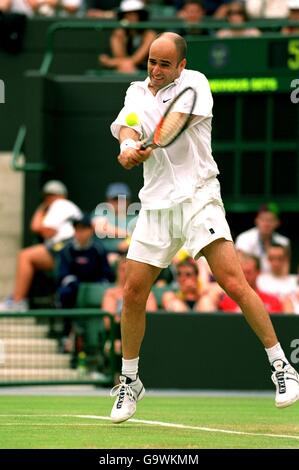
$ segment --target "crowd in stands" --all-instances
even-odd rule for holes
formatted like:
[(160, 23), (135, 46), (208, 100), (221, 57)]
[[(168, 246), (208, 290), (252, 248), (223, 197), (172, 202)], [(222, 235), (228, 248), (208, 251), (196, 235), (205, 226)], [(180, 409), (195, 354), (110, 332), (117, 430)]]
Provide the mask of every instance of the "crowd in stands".
[[(130, 236), (136, 223), (137, 215), (135, 204), (130, 204), (131, 190), (125, 183), (117, 182), (109, 184), (106, 190), (106, 200), (99, 204), (90, 214), (82, 213), (78, 206), (69, 200), (67, 189), (61, 181), (51, 180), (42, 187), (42, 201), (33, 215), (30, 228), (34, 236), (35, 244), (21, 250), (18, 256), (15, 283), (12, 295), (0, 304), (0, 311), (26, 311), (29, 307), (30, 289), (36, 271), (53, 271), (56, 283), (55, 306), (62, 308), (73, 308), (77, 306), (77, 296), (81, 283), (103, 283), (108, 286), (102, 302), (99, 306), (118, 317), (121, 309), (125, 275), (125, 266), (124, 259), (130, 243)], [(255, 226), (236, 236), (235, 245), (240, 257), (244, 274), (250, 284), (258, 293), (271, 313), (298, 313), (299, 287), (297, 274), (290, 274), (291, 258), (291, 244), (289, 239), (276, 231), (280, 225), (279, 211), (276, 204), (268, 203), (260, 207), (254, 221)], [(157, 280), (147, 305), (148, 311), (154, 312), (160, 309), (172, 312), (207, 312), (224, 311), (237, 312), (238, 308), (234, 301), (226, 296), (211, 274), (206, 260), (202, 257), (194, 261), (183, 247), (177, 254), (168, 268), (162, 271)]]
[[(110, 43), (111, 49), (111, 57), (107, 54), (98, 56), (100, 63), (105, 67), (127, 72), (134, 71), (139, 65), (144, 68), (148, 48), (156, 33), (149, 29), (138, 29), (122, 28), (121, 24), (136, 23), (150, 20), (157, 21), (166, 19), (180, 22), (180, 27), (175, 32), (200, 35), (215, 34), (219, 37), (250, 36), (256, 36), (262, 34), (262, 30), (246, 26), (247, 21), (261, 19), (288, 19), (292, 21), (299, 21), (299, 0), (157, 0), (0, 0), (0, 12), (6, 12), (22, 14), (28, 17), (39, 16), (47, 16), (89, 18), (105, 20), (116, 20), (120, 21), (120, 27), (112, 31)], [(299, 27), (286, 25), (278, 30), (285, 34), (298, 33)], [(219, 21), (228, 23), (225, 28), (220, 27), (215, 29), (215, 22)], [(201, 24), (211, 25), (213, 20), (213, 28), (203, 28), (196, 25)], [(125, 63), (122, 59), (130, 57), (130, 63)], [(184, 29), (187, 25), (193, 28)]]
[[(20, 51), (22, 38), (24, 34), (26, 17), (41, 16), (71, 18), (91, 18), (112, 21), (118, 21), (119, 27), (109, 32), (109, 44), (98, 56), (98, 62), (100, 70), (111, 70), (121, 73), (133, 73), (146, 70), (148, 52), (152, 42), (161, 30), (147, 27), (140, 28), (138, 23), (152, 21), (152, 25), (156, 22), (167, 19), (170, 25), (167, 29), (186, 37), (195, 36), (208, 36), (222, 38), (256, 37), (269, 30), (249, 25), (248, 21), (279, 19), (284, 20), (289, 19), (292, 24), (287, 23), (275, 28), (271, 26), (269, 31), (284, 34), (299, 34), (299, 0), (176, 0), (172, 1), (162, 0), (0, 0), (0, 31), (1, 23), (9, 25), (2, 30), (7, 30), (8, 39), (4, 41), (5, 49), (12, 52)], [(18, 17), (5, 19), (6, 14)], [(137, 28), (133, 26), (138, 24)]]

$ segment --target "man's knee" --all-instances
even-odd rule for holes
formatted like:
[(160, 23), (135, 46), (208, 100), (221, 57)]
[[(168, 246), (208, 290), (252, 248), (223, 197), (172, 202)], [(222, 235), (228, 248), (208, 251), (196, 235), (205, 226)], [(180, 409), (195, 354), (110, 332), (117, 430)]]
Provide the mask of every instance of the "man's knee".
[(124, 300), (124, 304), (128, 304), (130, 305), (135, 304), (142, 306), (143, 304), (145, 305), (147, 300), (148, 294), (147, 290), (142, 288), (138, 285), (136, 283), (128, 282), (127, 282), (124, 289), (124, 294), (123, 298)]
[(31, 260), (32, 256), (32, 247), (28, 247), (20, 250), (18, 254), (18, 258), (21, 260)]
[(248, 284), (241, 281), (241, 280), (236, 277), (228, 277), (223, 281), (222, 285), (223, 289), (224, 289), (228, 296), (235, 300), (238, 304), (238, 301), (242, 299), (243, 296), (246, 291), (247, 285)]

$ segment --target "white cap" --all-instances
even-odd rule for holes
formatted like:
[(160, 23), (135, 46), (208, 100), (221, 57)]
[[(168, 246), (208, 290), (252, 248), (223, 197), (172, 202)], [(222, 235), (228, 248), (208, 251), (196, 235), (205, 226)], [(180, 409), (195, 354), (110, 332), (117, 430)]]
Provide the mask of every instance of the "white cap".
[(123, 13), (127, 12), (131, 12), (136, 11), (143, 10), (145, 9), (145, 5), (143, 1), (139, 0), (123, 0), (120, 5), (119, 7), (119, 11)]
[(288, 0), (288, 6), (289, 10), (299, 10), (299, 0)]
[(66, 187), (61, 181), (57, 180), (50, 180), (43, 186), (42, 190), (43, 194), (51, 194), (58, 195), (67, 196), (67, 189)]

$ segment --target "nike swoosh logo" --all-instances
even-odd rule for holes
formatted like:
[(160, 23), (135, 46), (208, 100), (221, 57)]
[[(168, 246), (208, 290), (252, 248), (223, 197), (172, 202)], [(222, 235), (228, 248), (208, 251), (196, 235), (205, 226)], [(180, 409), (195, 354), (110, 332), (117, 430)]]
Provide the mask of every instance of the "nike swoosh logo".
[(165, 103), (169, 101), (170, 100), (172, 99), (170, 98), (162, 101), (164, 102), (162, 103)]

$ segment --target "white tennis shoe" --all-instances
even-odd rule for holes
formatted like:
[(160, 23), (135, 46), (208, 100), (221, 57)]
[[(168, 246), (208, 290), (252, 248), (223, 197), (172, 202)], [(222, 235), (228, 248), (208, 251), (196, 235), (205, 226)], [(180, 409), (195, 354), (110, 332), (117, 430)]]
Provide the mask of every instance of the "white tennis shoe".
[(134, 381), (127, 377), (120, 375), (120, 383), (113, 387), (110, 392), (110, 396), (117, 396), (111, 412), (111, 418), (112, 422), (116, 423), (120, 423), (129, 419), (135, 414), (137, 401), (141, 400), (145, 393), (145, 389), (139, 377)]
[(297, 372), (290, 364), (286, 363), (282, 360), (278, 359), (273, 362), (271, 367), (273, 372), (272, 375), (272, 380), (276, 386), (276, 396), (275, 401), (276, 407), (281, 408), (289, 406), (296, 402), (299, 398), (299, 375)]

